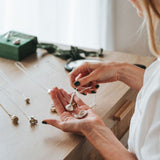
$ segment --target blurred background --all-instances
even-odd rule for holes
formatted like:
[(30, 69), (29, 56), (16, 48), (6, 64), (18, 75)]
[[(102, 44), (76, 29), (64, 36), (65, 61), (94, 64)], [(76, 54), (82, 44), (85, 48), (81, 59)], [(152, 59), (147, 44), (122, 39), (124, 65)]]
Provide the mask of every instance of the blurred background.
[(0, 0), (0, 35), (10, 30), (14, 30), (22, 32), (29, 34), (36, 35), (40, 41), (42, 41), (76, 46), (97, 49), (101, 47), (107, 50), (111, 50), (132, 53), (130, 54), (151, 55), (148, 48), (146, 31), (141, 32), (139, 31), (143, 21), (143, 19), (138, 16), (135, 9), (131, 5), (128, 0)]

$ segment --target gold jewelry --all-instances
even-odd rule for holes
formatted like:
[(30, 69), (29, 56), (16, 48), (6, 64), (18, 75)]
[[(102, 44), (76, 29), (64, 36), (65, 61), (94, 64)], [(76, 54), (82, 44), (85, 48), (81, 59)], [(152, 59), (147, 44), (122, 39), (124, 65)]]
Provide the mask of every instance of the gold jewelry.
[(36, 125), (38, 122), (39, 121), (32, 116), (28, 116), (21, 108), (16, 102), (9, 94), (7, 90), (0, 86), (0, 89), (2, 89), (4, 94), (10, 99), (11, 99), (11, 100), (20, 111), (26, 118), (29, 122), (31, 126)]
[(18, 89), (15, 85), (8, 77), (4, 72), (0, 71), (0, 75), (6, 82), (7, 80), (7, 82), (17, 93), (23, 97), (26, 103), (26, 104), (30, 104), (30, 98), (25, 95), (22, 91)]
[(57, 112), (55, 106), (53, 104), (50, 109), (50, 111), (54, 113)]
[(0, 104), (1, 108), (4, 110), (7, 115), (8, 113), (8, 115), (12, 121), (13, 123), (13, 124), (17, 125), (18, 123), (19, 118), (17, 116), (13, 115), (12, 115), (6, 110), (2, 104)]

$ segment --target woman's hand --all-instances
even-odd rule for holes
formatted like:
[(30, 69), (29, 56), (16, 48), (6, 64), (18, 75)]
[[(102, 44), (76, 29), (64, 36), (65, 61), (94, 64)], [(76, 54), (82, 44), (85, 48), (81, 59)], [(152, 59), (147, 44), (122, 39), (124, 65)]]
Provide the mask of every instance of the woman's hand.
[[(41, 122), (44, 124), (49, 124), (66, 132), (70, 132), (83, 134), (89, 141), (102, 155), (105, 159), (112, 160), (118, 160), (116, 159), (122, 160), (126, 159), (131, 160), (135, 160), (136, 158), (124, 148), (124, 147), (118, 140), (114, 135), (110, 129), (105, 126), (103, 121), (95, 114), (93, 110), (88, 107), (83, 101), (76, 96), (74, 96), (74, 103), (76, 104), (74, 107), (74, 111), (70, 112), (69, 112), (65, 110), (65, 106), (70, 103), (69, 102), (71, 97), (71, 95), (66, 92), (62, 89), (54, 88), (51, 92), (51, 97), (58, 113), (60, 117), (61, 121), (60, 121), (53, 119), (46, 119)], [(77, 114), (80, 110), (86, 110), (88, 113), (84, 118), (80, 119), (76, 119), (73, 115), (73, 114)]]
[(81, 92), (87, 87), (92, 87), (89, 89), (85, 90), (84, 94), (91, 93), (95, 93), (99, 86), (98, 84), (101, 83), (112, 82), (117, 80), (117, 72), (121, 63), (117, 62), (112, 62), (108, 63), (104, 62), (98, 63), (90, 63), (86, 62), (77, 68), (72, 71), (69, 75), (71, 85), (73, 88), (77, 88), (79, 92)]
[[(70, 102), (71, 95), (62, 89), (58, 89), (56, 86), (50, 93), (52, 99), (57, 112), (60, 117), (61, 121), (60, 121), (53, 119), (46, 119), (41, 123), (48, 124), (49, 124), (56, 127), (57, 128), (61, 129), (62, 131), (69, 132), (78, 133), (82, 134), (90, 132), (90, 129), (95, 127), (96, 129), (96, 126), (105, 126), (102, 120), (95, 114), (93, 110), (88, 107), (81, 99), (76, 96), (75, 95), (73, 100), (75, 104), (74, 107), (74, 111), (70, 112), (69, 112), (65, 110), (65, 106)], [(88, 114), (83, 118), (81, 119), (76, 119), (74, 116), (74, 114), (79, 114), (77, 113), (81, 110), (86, 110)]]
[[(69, 75), (71, 85), (73, 88), (77, 88), (79, 92), (86, 95), (88, 93), (95, 93), (99, 86), (100, 85), (97, 84), (102, 83), (117, 81), (121, 81), (123, 82), (132, 88), (137, 90), (139, 91), (143, 85), (143, 79), (145, 70), (134, 65), (126, 63), (114, 62), (106, 63), (102, 62), (104, 63), (85, 63), (79, 67), (73, 70)], [(88, 87), (90, 88), (88, 89), (84, 89)]]

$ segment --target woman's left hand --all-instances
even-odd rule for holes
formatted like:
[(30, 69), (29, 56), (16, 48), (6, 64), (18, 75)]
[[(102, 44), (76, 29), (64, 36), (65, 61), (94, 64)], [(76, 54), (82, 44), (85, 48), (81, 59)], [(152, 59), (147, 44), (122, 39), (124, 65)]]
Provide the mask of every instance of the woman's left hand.
[[(41, 123), (48, 124), (49, 124), (66, 132), (70, 132), (83, 134), (90, 131), (90, 127), (91, 128), (98, 126), (105, 126), (103, 122), (98, 115), (95, 114), (93, 110), (88, 107), (82, 100), (75, 95), (73, 99), (74, 103), (75, 103), (74, 107), (74, 111), (68, 112), (70, 111), (66, 111), (65, 106), (70, 103), (71, 94), (69, 94), (65, 91), (62, 89), (58, 89), (56, 86), (50, 93), (52, 99), (57, 112), (59, 114), (61, 121), (59, 121), (55, 119), (46, 119)], [(85, 110), (87, 111), (87, 115), (83, 118), (82, 119), (78, 119), (74, 117), (74, 114), (78, 114), (80, 110)]]

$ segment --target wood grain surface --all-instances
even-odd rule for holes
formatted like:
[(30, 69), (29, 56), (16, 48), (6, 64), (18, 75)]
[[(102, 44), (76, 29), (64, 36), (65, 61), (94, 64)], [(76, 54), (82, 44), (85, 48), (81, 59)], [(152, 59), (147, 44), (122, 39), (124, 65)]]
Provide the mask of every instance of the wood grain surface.
[[(42, 54), (44, 51), (40, 51), (35, 55), (31, 56), (22, 61), (23, 65), (27, 68), (29, 75), (28, 76), (14, 66), (15, 61), (0, 58), (0, 70), (6, 74), (15, 86), (21, 90), (26, 95), (30, 97), (31, 101), (31, 105), (26, 105), (22, 96), (15, 91), (0, 75), (0, 87), (4, 87), (0, 89), (0, 102), (10, 113), (19, 116), (19, 126), (14, 126), (6, 113), (0, 108), (0, 159), (7, 160), (54, 160), (71, 159), (75, 159), (74, 151), (78, 150), (79, 155), (76, 155), (77, 159), (81, 159), (83, 151), (82, 145), (85, 141), (85, 138), (80, 136), (69, 133), (65, 133), (51, 126), (41, 124), (41, 121), (46, 118), (60, 119), (56, 113), (51, 113), (49, 109), (52, 103), (50, 98), (46, 90), (39, 86), (39, 83), (43, 84), (47, 89), (57, 86), (64, 89), (69, 92), (73, 91), (69, 83), (68, 74), (64, 69), (64, 65), (66, 62), (49, 54)], [(120, 82), (110, 83), (101, 85), (96, 96), (96, 106), (93, 108), (100, 117), (103, 118), (123, 95), (129, 90), (129, 87)], [(96, 58), (105, 61), (123, 61), (131, 63), (139, 63), (148, 66), (155, 59), (152, 57), (146, 57), (116, 52), (107, 52), (106, 50), (104, 58)], [(22, 110), (30, 116), (34, 115), (38, 120), (38, 125), (34, 127), (30, 127), (30, 124), (17, 107), (17, 103), (21, 108)], [(91, 95), (84, 96), (80, 95), (81, 98), (89, 105), (93, 103), (95, 96)], [(6, 89), (9, 94), (9, 97), (5, 95)], [(12, 100), (13, 98), (16, 103), (16, 105)], [(31, 76), (33, 80), (31, 80)], [(86, 148), (85, 152), (87, 152)]]

